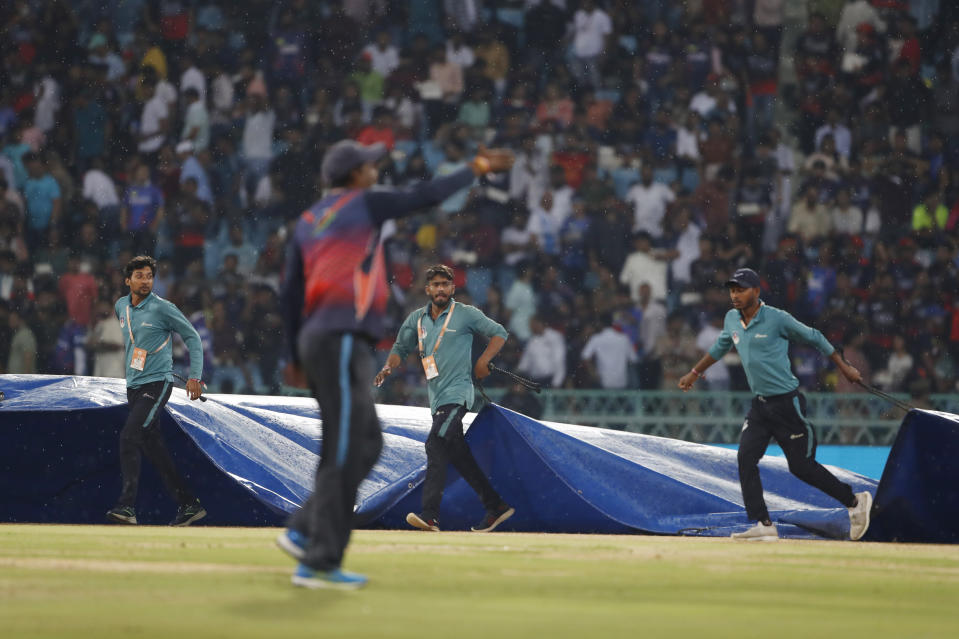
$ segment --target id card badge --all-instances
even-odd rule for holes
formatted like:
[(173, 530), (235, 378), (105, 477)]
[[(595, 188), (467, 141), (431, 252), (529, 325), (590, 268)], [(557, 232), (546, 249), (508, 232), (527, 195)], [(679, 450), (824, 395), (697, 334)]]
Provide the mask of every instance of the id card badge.
[(422, 362), (426, 379), (430, 380), (439, 376), (434, 356), (429, 356), (422, 358)]
[(139, 371), (144, 371), (145, 361), (147, 355), (147, 350), (136, 347), (133, 350), (130, 366), (132, 368)]

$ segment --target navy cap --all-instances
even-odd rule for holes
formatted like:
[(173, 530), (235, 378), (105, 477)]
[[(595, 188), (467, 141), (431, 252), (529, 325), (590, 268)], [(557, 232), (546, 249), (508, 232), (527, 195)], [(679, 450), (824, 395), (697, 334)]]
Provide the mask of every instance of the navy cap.
[(736, 285), (745, 288), (757, 288), (761, 286), (761, 281), (759, 275), (751, 269), (747, 268), (741, 268), (736, 271), (725, 284), (728, 287), (732, 285)]
[(353, 140), (346, 139), (336, 143), (328, 149), (322, 162), (321, 171), (324, 182), (330, 184), (346, 176), (354, 169), (366, 163), (378, 161), (386, 152), (386, 148), (381, 142), (370, 145), (363, 145)]

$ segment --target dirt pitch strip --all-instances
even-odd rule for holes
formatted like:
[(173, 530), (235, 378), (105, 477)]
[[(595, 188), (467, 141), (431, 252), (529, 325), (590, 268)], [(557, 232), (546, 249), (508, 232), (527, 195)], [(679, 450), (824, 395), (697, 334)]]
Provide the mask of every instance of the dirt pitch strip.
[(0, 635), (5, 639), (36, 637), (125, 637), (345, 637), (378, 638), (439, 636), (459, 638), (515, 637), (532, 639), (635, 637), (837, 637), (959, 637), (959, 546), (910, 545), (796, 541), (750, 544), (727, 540), (665, 537), (522, 534), (425, 533), (412, 531), (358, 531), (345, 567), (369, 575), (370, 587), (358, 592), (304, 591), (288, 584), (293, 564), (272, 545), (278, 529), (0, 525)]

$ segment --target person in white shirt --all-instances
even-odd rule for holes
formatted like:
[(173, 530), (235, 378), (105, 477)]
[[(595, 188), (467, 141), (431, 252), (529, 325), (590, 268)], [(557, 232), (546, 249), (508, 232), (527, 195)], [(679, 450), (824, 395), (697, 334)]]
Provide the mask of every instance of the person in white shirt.
[(207, 81), (203, 72), (199, 69), (195, 63), (195, 57), (192, 52), (188, 51), (181, 59), (181, 68), (187, 68), (181, 75), (179, 86), (180, 93), (185, 95), (187, 89), (192, 88), (196, 89), (198, 95), (201, 103), (205, 104), (207, 95)]
[(628, 337), (611, 325), (591, 336), (584, 346), (581, 356), (582, 360), (590, 367), (594, 366), (602, 388), (607, 389), (623, 389), (628, 386), (629, 378), (629, 366), (639, 361), (634, 346)]
[(699, 239), (702, 233), (701, 229), (695, 223), (691, 222), (691, 214), (688, 208), (680, 207), (672, 221), (673, 227), (678, 235), (675, 246), (665, 256), (670, 260), (669, 267), (672, 280), (676, 286), (680, 288), (689, 283), (691, 279), (690, 266), (700, 256)]
[(92, 168), (86, 172), (83, 178), (82, 197), (93, 202), (100, 211), (108, 207), (119, 207), (119, 199), (115, 184), (108, 174), (102, 170), (102, 162), (101, 158), (94, 158)]
[(96, 320), (87, 338), (87, 346), (94, 356), (93, 376), (98, 377), (125, 378), (124, 346), (122, 329), (109, 303), (103, 299), (95, 303)]
[(523, 208), (518, 207), (514, 213), (509, 225), (504, 228), (501, 234), (500, 241), (504, 264), (509, 267), (514, 267), (531, 259), (533, 246), (533, 239), (528, 228), (528, 216)]
[(164, 143), (168, 127), (170, 113), (166, 101), (156, 93), (156, 80), (145, 79), (143, 86), (145, 101), (141, 114), (139, 128), (139, 139), (138, 150), (142, 153), (152, 155), (158, 152)]
[(630, 296), (633, 301), (640, 301), (640, 289), (644, 284), (650, 287), (652, 296), (656, 300), (665, 299), (667, 292), (667, 263), (652, 249), (652, 239), (649, 233), (645, 231), (640, 231), (634, 235), (634, 252), (628, 256), (620, 273), (619, 281), (630, 288)]
[(676, 196), (667, 185), (653, 182), (653, 174), (652, 167), (646, 162), (641, 169), (641, 181), (630, 188), (625, 199), (634, 206), (634, 217), (633, 232), (647, 231), (652, 238), (660, 238), (663, 234), (662, 221), (666, 212), (667, 205), (675, 200)]
[(595, 88), (601, 88), (600, 64), (606, 52), (607, 38), (612, 32), (612, 23), (608, 14), (596, 6), (595, 0), (584, 0), (581, 7), (574, 15), (572, 23), (573, 41), (573, 67), (572, 72), (580, 84), (587, 84)]
[(536, 145), (536, 141), (534, 135), (527, 135), (521, 140), (520, 149), (516, 154), (514, 163), (509, 175), (509, 187), (510, 199), (529, 203), (529, 195), (531, 190), (543, 192), (547, 181), (547, 158)]
[(204, 102), (196, 88), (191, 86), (184, 93), (184, 97), (188, 104), (184, 118), (184, 122), (180, 141), (192, 141), (195, 152), (200, 152), (208, 148), (210, 137), (210, 117)]
[(59, 83), (49, 74), (44, 74), (42, 78), (34, 87), (34, 95), (36, 99), (34, 125), (45, 133), (49, 133), (54, 127), (56, 123), (56, 113), (61, 108)]
[(815, 147), (817, 150), (821, 149), (823, 138), (830, 134), (834, 140), (836, 152), (848, 160), (850, 158), (852, 142), (850, 129), (841, 122), (841, 116), (838, 110), (832, 108), (827, 115), (827, 123), (818, 128), (815, 135)]
[(557, 388), (561, 387), (566, 375), (566, 344), (563, 335), (559, 332), (546, 326), (541, 317), (533, 316), (530, 320), (530, 327), (532, 335), (525, 345), (517, 370), (527, 375), (533, 380), (545, 385)]
[[(696, 347), (702, 351), (708, 351), (712, 346), (722, 331), (725, 313), (721, 312), (715, 312), (709, 317), (709, 322), (703, 325), (696, 338)], [(730, 375), (728, 367), (722, 359), (710, 367), (708, 377), (704, 378), (706, 388), (711, 391), (722, 390), (729, 390), (730, 384)]]
[(839, 44), (847, 52), (854, 52), (857, 45), (856, 27), (862, 23), (869, 23), (880, 33), (885, 33), (886, 25), (880, 17), (876, 8), (872, 6), (868, 0), (849, 0), (842, 10), (836, 29), (836, 37)]
[(230, 122), (235, 96), (235, 87), (229, 73), (223, 70), (219, 62), (214, 60), (211, 68), (214, 72), (213, 79), (211, 84), (212, 102), (212, 107), (213, 111), (212, 118), (214, 123), (219, 124), (225, 124)]
[(699, 162), (701, 158), (699, 147), (699, 142), (702, 135), (701, 122), (701, 117), (697, 111), (691, 109), (687, 113), (684, 124), (677, 129), (676, 155), (679, 160), (687, 165), (696, 166)]
[(447, 54), (447, 60), (458, 64), (464, 69), (471, 67), (475, 61), (475, 54), (472, 48), (465, 43), (462, 33), (456, 30), (446, 42)]
[(521, 270), (518, 278), (514, 281), (503, 301), (504, 307), (510, 311), (509, 332), (522, 341), (528, 340), (531, 336), (530, 319), (535, 313), (536, 307), (536, 295), (532, 285), (532, 268), (526, 267)]
[(542, 203), (543, 197), (546, 193), (551, 193), (553, 202), (551, 209), (558, 213), (559, 222), (561, 226), (572, 212), (572, 199), (575, 191), (566, 183), (565, 171), (560, 166), (553, 166), (548, 171), (548, 179), (542, 181), (536, 180), (531, 181), (527, 190), (527, 207), (531, 210)]
[(254, 190), (257, 183), (268, 171), (272, 156), (272, 151), (276, 118), (274, 111), (268, 105), (265, 95), (257, 92), (250, 96), (248, 104), (242, 138), (242, 154), (244, 159), (246, 172), (246, 182), (248, 190)]
[(832, 219), (833, 232), (845, 235), (859, 235), (864, 231), (863, 222), (863, 214), (861, 209), (851, 202), (850, 190), (846, 187), (842, 187), (837, 193), (836, 200), (830, 211), (830, 215)]
[(667, 311), (664, 304), (653, 298), (652, 289), (648, 282), (643, 282), (639, 289), (639, 299), (636, 306), (641, 312), (639, 327), (639, 344), (642, 349), (643, 353), (651, 353), (657, 342), (666, 329)]
[(399, 53), (396, 47), (392, 45), (390, 36), (387, 31), (381, 31), (377, 33), (376, 42), (368, 45), (362, 50), (362, 54), (368, 54), (371, 62), (371, 68), (386, 79), (400, 64)]

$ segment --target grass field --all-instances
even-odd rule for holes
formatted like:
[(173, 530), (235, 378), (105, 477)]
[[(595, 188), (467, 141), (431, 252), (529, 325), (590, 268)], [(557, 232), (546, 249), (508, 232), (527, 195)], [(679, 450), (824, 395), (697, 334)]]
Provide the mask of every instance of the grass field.
[(531, 637), (535, 639), (630, 637), (959, 637), (959, 547), (798, 541), (746, 545), (723, 539), (623, 536), (439, 533), (361, 530), (355, 535), (345, 567), (369, 574), (371, 585), (359, 592), (305, 591), (288, 584), (293, 563), (272, 546), (277, 529), (0, 525), (0, 637), (183, 637)]

